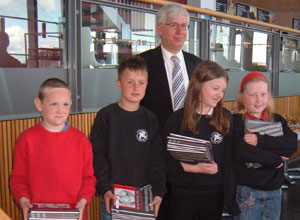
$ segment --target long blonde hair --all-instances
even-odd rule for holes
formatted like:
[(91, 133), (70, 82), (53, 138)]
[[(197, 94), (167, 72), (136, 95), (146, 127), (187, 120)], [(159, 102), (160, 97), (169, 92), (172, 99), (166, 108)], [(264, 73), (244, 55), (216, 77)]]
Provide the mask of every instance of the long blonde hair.
[[(220, 78), (224, 78), (228, 84), (228, 76), (225, 70), (221, 66), (216, 63), (212, 61), (204, 61), (197, 66), (192, 75), (187, 92), (186, 98), (184, 106), (184, 114), (181, 129), (184, 131), (189, 131), (193, 133), (199, 133), (196, 128), (197, 123), (201, 119), (201, 115), (198, 114), (199, 106), (202, 106), (199, 97), (202, 97), (203, 95), (202, 91), (203, 83), (215, 79)], [(214, 109), (213, 114), (210, 120), (210, 125), (216, 128), (220, 133), (225, 134), (229, 132), (230, 124), (229, 120), (225, 112), (223, 110), (224, 96), (218, 103)]]

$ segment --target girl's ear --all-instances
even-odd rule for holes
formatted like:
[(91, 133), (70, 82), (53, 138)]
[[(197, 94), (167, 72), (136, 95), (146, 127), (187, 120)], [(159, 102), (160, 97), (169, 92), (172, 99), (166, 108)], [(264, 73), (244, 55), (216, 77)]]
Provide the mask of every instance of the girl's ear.
[(39, 98), (35, 98), (34, 102), (36, 109), (40, 112), (42, 112), (42, 102)]

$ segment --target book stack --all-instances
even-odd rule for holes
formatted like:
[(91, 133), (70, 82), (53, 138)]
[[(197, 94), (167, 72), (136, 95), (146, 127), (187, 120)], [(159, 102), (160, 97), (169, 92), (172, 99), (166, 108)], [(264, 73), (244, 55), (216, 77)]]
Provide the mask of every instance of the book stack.
[(64, 219), (73, 220), (78, 220), (79, 216), (79, 210), (73, 206), (68, 204), (60, 204), (40, 203), (33, 203), (33, 208), (30, 209), (29, 214), (29, 220), (66, 220)]
[(155, 220), (155, 215), (154, 206), (149, 207), (149, 203), (152, 202), (153, 198), (152, 190), (150, 185), (141, 188), (129, 186), (114, 184), (114, 195), (118, 198), (111, 207), (112, 220)]
[[(245, 133), (249, 133), (249, 130), (253, 130), (253, 131), (258, 133), (261, 135), (267, 135), (276, 137), (281, 136), (283, 135), (283, 131), (281, 122), (273, 122), (258, 120), (252, 120), (247, 118), (245, 121)], [(244, 164), (248, 167), (246, 168), (252, 168), (256, 169), (262, 167), (262, 165), (258, 163), (246, 163)]]
[(246, 119), (245, 121), (245, 125), (246, 133), (250, 133), (248, 131), (249, 129), (254, 130), (260, 134), (261, 135), (268, 135), (276, 137), (281, 136), (283, 135), (283, 131), (281, 122), (271, 122), (267, 121), (257, 120)]
[(167, 149), (174, 158), (179, 161), (191, 164), (204, 163), (208, 163), (213, 161), (213, 154), (212, 145), (210, 141), (189, 137), (171, 133), (167, 138)]

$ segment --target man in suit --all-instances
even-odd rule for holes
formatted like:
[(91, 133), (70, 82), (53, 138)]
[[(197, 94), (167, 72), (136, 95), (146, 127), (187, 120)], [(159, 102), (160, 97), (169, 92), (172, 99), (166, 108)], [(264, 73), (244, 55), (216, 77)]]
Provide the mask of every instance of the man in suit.
[(196, 66), (201, 60), (194, 55), (183, 51), (182, 48), (187, 36), (190, 18), (188, 12), (180, 4), (172, 3), (164, 6), (157, 12), (157, 31), (161, 39), (161, 45), (154, 49), (149, 50), (140, 54), (145, 59), (148, 70), (148, 84), (145, 96), (141, 103), (143, 105), (156, 114), (162, 127), (173, 111), (178, 110), (174, 108), (174, 98), (172, 92), (172, 71), (174, 67), (174, 63), (171, 59), (171, 55), (176, 55), (179, 59), (181, 68), (183, 75), (185, 91), (187, 91), (188, 81)]
[[(201, 59), (189, 53), (183, 51), (182, 48), (187, 36), (190, 18), (188, 12), (180, 5), (175, 3), (171, 3), (161, 7), (157, 14), (157, 31), (161, 39), (161, 45), (154, 49), (149, 50), (140, 54), (144, 59), (147, 65), (148, 71), (148, 83), (145, 96), (141, 103), (143, 105), (151, 111), (155, 113), (159, 120), (161, 127), (162, 127), (172, 113), (182, 106), (175, 106), (175, 96), (172, 90), (172, 75), (175, 63), (172, 59), (173, 54), (177, 56), (179, 60), (179, 63), (183, 78), (184, 90), (187, 91), (189, 79), (198, 63), (201, 62)], [(170, 195), (170, 187), (168, 187), (168, 192), (164, 197), (158, 215), (157, 220), (164, 220), (168, 219), (168, 215)]]

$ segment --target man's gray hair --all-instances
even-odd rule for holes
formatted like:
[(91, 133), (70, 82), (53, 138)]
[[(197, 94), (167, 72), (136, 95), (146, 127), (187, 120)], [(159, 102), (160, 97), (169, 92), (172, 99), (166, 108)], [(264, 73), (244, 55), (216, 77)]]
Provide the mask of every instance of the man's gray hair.
[(157, 19), (157, 24), (164, 24), (168, 18), (173, 19), (178, 17), (184, 15), (187, 17), (187, 24), (189, 24), (190, 18), (188, 11), (183, 7), (179, 4), (175, 3), (169, 3), (171, 4), (167, 4), (160, 8), (157, 14), (156, 21)]

